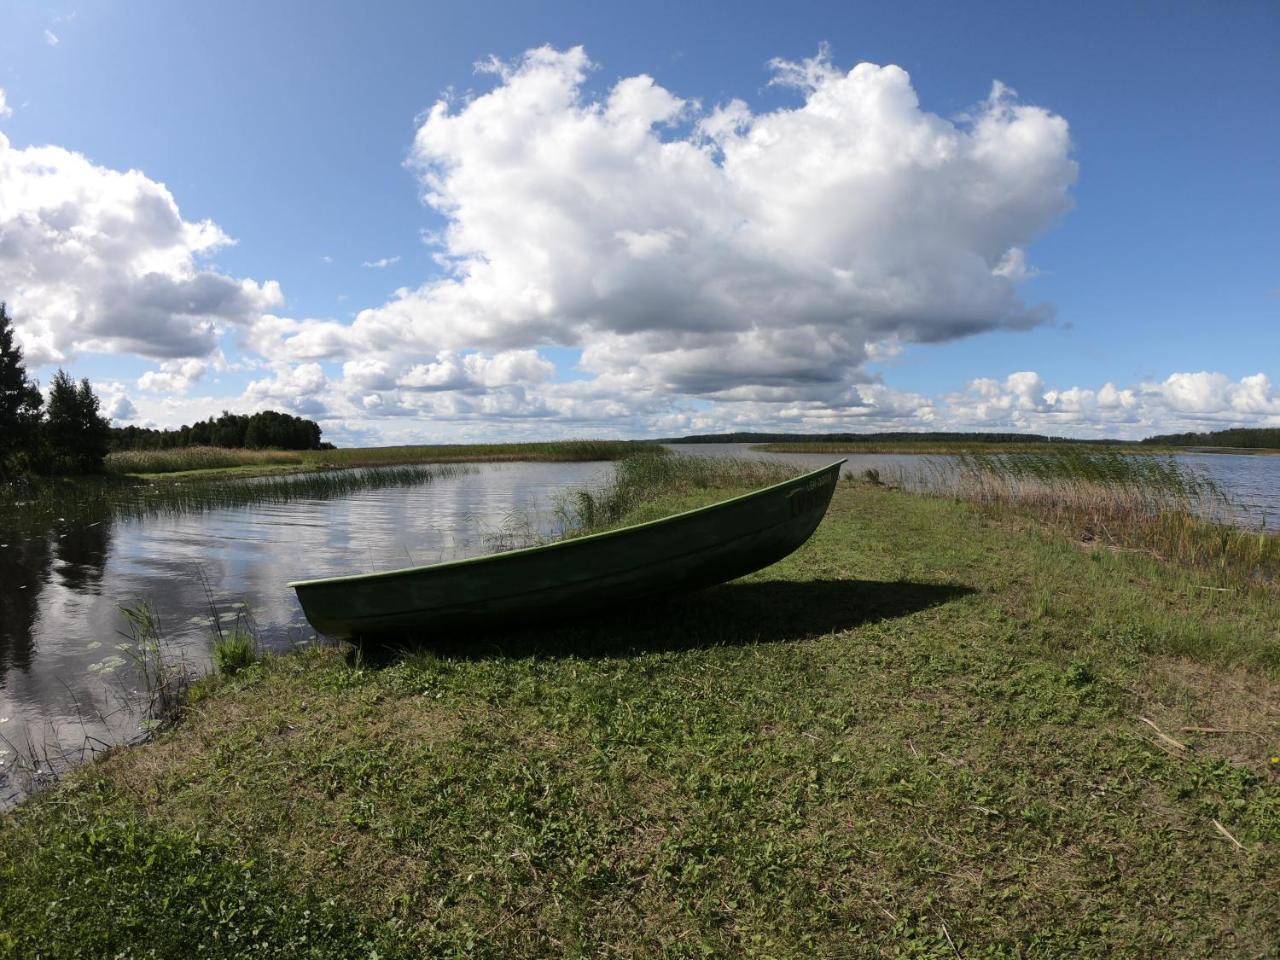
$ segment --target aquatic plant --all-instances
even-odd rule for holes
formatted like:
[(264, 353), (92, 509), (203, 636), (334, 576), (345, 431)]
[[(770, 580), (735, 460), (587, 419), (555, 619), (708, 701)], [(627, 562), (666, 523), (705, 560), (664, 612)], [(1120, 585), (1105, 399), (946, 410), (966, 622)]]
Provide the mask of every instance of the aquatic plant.
[(666, 450), (656, 444), (639, 441), (592, 440), (566, 440), (536, 443), (465, 444), (418, 445), (366, 448), (348, 448), (302, 452), (303, 462), (316, 466), (346, 466), (409, 463), (492, 462), (511, 461), (568, 462), (614, 461), (629, 457), (639, 452), (660, 455)]
[(236, 449), (207, 446), (188, 447), (160, 450), (125, 450), (112, 452), (106, 457), (105, 468), (113, 474), (149, 474), (178, 472), (207, 469), (263, 465), (303, 464), (302, 455), (297, 451), (262, 449)]
[(214, 642), (212, 653), (213, 664), (219, 673), (231, 676), (250, 666), (261, 657), (256, 637), (246, 630), (238, 629), (219, 637)]
[(421, 484), (474, 472), (474, 468), (461, 463), (429, 466), (404, 465), (244, 477), (218, 476), (147, 482), (136, 477), (113, 477), (15, 481), (2, 488), (8, 494), (7, 509), (0, 505), (0, 525), (10, 528), (32, 528), (57, 522), (84, 523), (109, 517), (126, 518), (195, 512), (262, 503), (280, 503), (298, 499), (319, 500), (346, 496), (360, 491)]
[(612, 476), (602, 484), (571, 489), (557, 499), (556, 512), (561, 534), (571, 536), (594, 532), (610, 527), (641, 506), (695, 491), (713, 489), (739, 490), (766, 486), (794, 477), (799, 470), (792, 464), (761, 460), (670, 455), (665, 452), (660, 455), (643, 453), (620, 460), (614, 466)]
[(1252, 580), (1274, 583), (1280, 578), (1280, 537), (1261, 530), (1250, 530), (1229, 523), (1236, 515), (1229, 498), (1209, 479), (1174, 457), (1144, 456), (1068, 447), (1045, 453), (974, 453), (931, 462), (929, 469), (913, 478), (902, 477), (903, 484), (919, 491), (944, 494), (983, 505), (990, 511), (1029, 514), (1083, 541), (1147, 551), (1164, 560)]
[(117, 475), (143, 475), (232, 468), (296, 466), (300, 468), (319, 469), (440, 463), (510, 461), (570, 462), (616, 460), (641, 450), (661, 451), (658, 445), (632, 441), (588, 440), (569, 440), (539, 443), (461, 444), (417, 445), (319, 450), (239, 449), (203, 446), (156, 450), (129, 450), (113, 452), (106, 458), (106, 470)]

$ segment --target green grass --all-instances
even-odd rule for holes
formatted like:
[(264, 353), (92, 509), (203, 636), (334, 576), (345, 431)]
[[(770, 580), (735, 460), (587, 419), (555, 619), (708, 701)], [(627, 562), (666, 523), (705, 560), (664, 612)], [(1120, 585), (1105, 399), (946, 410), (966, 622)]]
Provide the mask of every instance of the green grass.
[(259, 647), (255, 637), (246, 630), (238, 629), (226, 635), (219, 635), (214, 641), (212, 653), (213, 664), (218, 673), (231, 676), (253, 665), (260, 657)]
[[(1089, 548), (1019, 514), (997, 515), (977, 504), (843, 482), (815, 539), (787, 560), (739, 582), (686, 598), (627, 607), (599, 620), (502, 635), (441, 639), (410, 654), (349, 659), (328, 648), (268, 659), (198, 685), (176, 727), (145, 748), (116, 752), (0, 819), (0, 956), (139, 956), (492, 957), (1261, 957), (1276, 952), (1280, 905), (1280, 693), (1280, 647), (1272, 590), (1161, 562), (1145, 553)], [(683, 485), (670, 501), (639, 503), (638, 514), (691, 506), (739, 491)]]
[(731, 488), (747, 491), (783, 481), (796, 475), (796, 468), (789, 464), (747, 459), (693, 457), (669, 454), (661, 449), (618, 460), (609, 480), (602, 485), (579, 487), (568, 491), (558, 499), (557, 512), (562, 533), (570, 536), (598, 532), (625, 523), (635, 523), (668, 515), (676, 511), (682, 499), (714, 492), (718, 497)]

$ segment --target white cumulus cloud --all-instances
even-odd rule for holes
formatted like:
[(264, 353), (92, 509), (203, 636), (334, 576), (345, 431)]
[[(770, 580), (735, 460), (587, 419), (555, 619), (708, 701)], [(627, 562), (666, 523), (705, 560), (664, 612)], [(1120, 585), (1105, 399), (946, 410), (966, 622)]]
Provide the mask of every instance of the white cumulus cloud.
[(188, 359), (164, 361), (158, 370), (146, 371), (137, 381), (138, 387), (145, 391), (161, 393), (184, 393), (194, 384), (202, 379), (209, 367), (209, 363), (203, 359), (189, 358)]
[(78, 351), (128, 352), (155, 358), (199, 357), (212, 353), (224, 328), (252, 323), (267, 309), (284, 302), (278, 284), (229, 277), (200, 265), (199, 258), (233, 241), (214, 223), (184, 221), (168, 188), (137, 171), (121, 172), (94, 165), (80, 154), (54, 146), (16, 148), (0, 134), (0, 283), (31, 366), (64, 361)]
[(1280, 424), (1280, 393), (1263, 372), (1233, 380), (1221, 372), (1176, 372), (1159, 382), (1144, 382), (1122, 388), (1109, 382), (1099, 387), (1048, 388), (1038, 373), (1026, 371), (1010, 374), (1003, 379), (983, 378), (972, 380), (964, 391), (937, 399), (937, 417), (951, 429), (1007, 430), (1074, 436), (1102, 435), (1135, 439), (1157, 433), (1215, 430), (1233, 426), (1272, 426)]
[(273, 358), (382, 357), (408, 371), (412, 356), (471, 350), (498, 352), (556, 344), (583, 348), (583, 369), (619, 385), (689, 397), (836, 400), (865, 376), (870, 344), (944, 341), (987, 330), (1031, 327), (1051, 313), (1020, 298), (1017, 284), (1031, 273), (1025, 249), (1069, 204), (1076, 172), (1066, 121), (1042, 108), (1020, 104), (1000, 85), (961, 122), (923, 110), (905, 70), (865, 63), (843, 72), (824, 53), (800, 63), (774, 62), (775, 77), (797, 89), (797, 103), (757, 115), (741, 100), (707, 111), (645, 75), (623, 78), (598, 97), (583, 89), (591, 64), (584, 50), (543, 47), (512, 63), (486, 62), (495, 88), (465, 101), (439, 100), (424, 117), (410, 157), (428, 203), (446, 218), (438, 258), (450, 272), (357, 315), (353, 324), (266, 318), (249, 336), (256, 349)]

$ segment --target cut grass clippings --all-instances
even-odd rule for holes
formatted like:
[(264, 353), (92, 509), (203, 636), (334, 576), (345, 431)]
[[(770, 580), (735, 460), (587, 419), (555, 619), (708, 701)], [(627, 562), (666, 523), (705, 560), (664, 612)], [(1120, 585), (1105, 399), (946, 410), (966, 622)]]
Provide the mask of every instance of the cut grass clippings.
[[(177, 727), (144, 748), (116, 752), (0, 819), (0, 955), (18, 956), (601, 957), (1267, 957), (1278, 945), (1280, 833), (1280, 651), (1273, 592), (1241, 584), (1227, 592), (1201, 590), (1203, 575), (1138, 553), (1082, 548), (1057, 531), (965, 502), (843, 482), (816, 537), (793, 556), (749, 578), (689, 597), (628, 607), (606, 617), (521, 633), (439, 638), (413, 652), (347, 657), (327, 648), (264, 660), (197, 686)], [(736, 491), (691, 486), (666, 507), (699, 505)]]

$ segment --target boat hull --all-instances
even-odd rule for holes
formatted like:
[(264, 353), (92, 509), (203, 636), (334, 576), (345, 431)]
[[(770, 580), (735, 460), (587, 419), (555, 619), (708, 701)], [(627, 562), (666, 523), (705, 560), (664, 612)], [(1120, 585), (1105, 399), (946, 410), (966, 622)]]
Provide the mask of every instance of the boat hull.
[(780, 560), (805, 542), (823, 519), (844, 460), (825, 468), (743, 496), (667, 518), (603, 533), (516, 551), (389, 572), (292, 583), (309, 622), (321, 633), (336, 636), (366, 636), (495, 623), (527, 622), (563, 617), (643, 597), (698, 589), (737, 578)]

